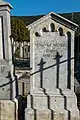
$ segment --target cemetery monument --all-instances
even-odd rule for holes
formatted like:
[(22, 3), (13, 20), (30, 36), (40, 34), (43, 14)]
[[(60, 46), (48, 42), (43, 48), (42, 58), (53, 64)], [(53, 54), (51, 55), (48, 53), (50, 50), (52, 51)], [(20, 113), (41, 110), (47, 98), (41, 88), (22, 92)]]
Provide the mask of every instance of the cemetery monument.
[(29, 25), (27, 26), (30, 31), (30, 66), (31, 70), (30, 79), (30, 92), (27, 98), (27, 107), (25, 111), (25, 120), (79, 120), (79, 111), (77, 107), (77, 100), (76, 96), (74, 92), (74, 40), (75, 32), (78, 26), (78, 25), (52, 12)]

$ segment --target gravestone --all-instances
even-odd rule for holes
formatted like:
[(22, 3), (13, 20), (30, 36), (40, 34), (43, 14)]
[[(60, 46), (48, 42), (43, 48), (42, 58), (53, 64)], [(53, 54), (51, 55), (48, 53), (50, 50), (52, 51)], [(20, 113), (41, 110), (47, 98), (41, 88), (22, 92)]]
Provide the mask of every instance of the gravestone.
[[(12, 8), (12, 7), (9, 3), (2, 1), (0, 1), (0, 116), (1, 120), (14, 120), (15, 117), (15, 120), (17, 120), (16, 113), (16, 105), (15, 107), (16, 103), (12, 100), (14, 100), (16, 96), (16, 87), (15, 78), (13, 74), (13, 70), (12, 57), (12, 53), (11, 42), (10, 38), (11, 34), (10, 17), (10, 11)], [(13, 111), (10, 111), (11, 110)]]
[[(76, 24), (71, 22), (60, 16), (54, 13), (51, 13), (45, 16), (28, 26), (28, 27), (30, 31), (30, 65), (31, 69), (30, 84), (30, 93), (27, 98), (27, 107), (25, 111), (25, 119), (27, 120), (31, 120), (35, 119), (40, 120), (60, 120), (58, 119), (65, 120), (72, 120), (75, 118), (78, 120), (79, 116), (79, 112), (77, 106), (77, 101), (76, 96), (74, 92), (74, 39), (75, 29), (77, 26)], [(55, 31), (51, 31), (50, 26), (53, 22), (55, 26)], [(63, 28), (63, 33), (61, 36), (59, 29), (59, 28)], [(43, 30), (43, 28), (47, 28), (46, 32), (41, 30)], [(66, 25), (63, 24), (65, 23)]]

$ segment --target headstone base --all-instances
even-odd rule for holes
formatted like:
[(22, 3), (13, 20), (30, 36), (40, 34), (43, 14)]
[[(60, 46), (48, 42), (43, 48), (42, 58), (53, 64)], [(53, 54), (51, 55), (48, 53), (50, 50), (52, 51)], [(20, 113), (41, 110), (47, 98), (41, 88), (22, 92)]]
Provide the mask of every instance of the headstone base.
[(52, 110), (46, 109), (40, 110), (29, 108), (27, 110), (26, 108), (25, 115), (25, 120), (52, 120), (52, 118), (50, 117), (54, 116), (51, 114), (54, 114), (50, 111)]
[[(25, 113), (25, 120), (80, 120), (80, 118), (71, 116), (72, 115), (69, 115), (68, 111), (67, 111), (63, 113), (58, 112), (51, 110), (47, 109), (39, 110), (31, 108), (26, 108)], [(66, 114), (65, 115), (65, 113), (66, 113)], [(66, 115), (67, 115), (67, 116), (66, 117)]]
[(28, 96), (27, 103), (27, 107), (25, 111), (25, 120), (78, 120), (80, 119), (79, 116), (79, 111), (77, 107), (77, 100), (75, 94), (70, 95), (68, 94), (67, 96), (67, 93), (65, 97), (65, 95), (58, 94), (54, 95), (50, 95), (50, 96), (44, 93), (45, 94), (40, 94), (42, 93), (38, 94), (37, 93), (32, 95), (29, 94)]

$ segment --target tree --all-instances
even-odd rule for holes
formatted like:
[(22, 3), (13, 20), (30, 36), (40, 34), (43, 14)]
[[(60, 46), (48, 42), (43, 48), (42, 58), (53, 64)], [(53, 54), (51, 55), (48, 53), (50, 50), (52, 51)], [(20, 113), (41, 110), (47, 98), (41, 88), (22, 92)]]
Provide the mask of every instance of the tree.
[(26, 26), (23, 21), (22, 22), (19, 18), (15, 17), (12, 17), (11, 22), (11, 30), (12, 36), (15, 41), (19, 41), (19, 42), (27, 40), (29, 41), (30, 37), (29, 38), (30, 34), (29, 36), (29, 31), (26, 27)]

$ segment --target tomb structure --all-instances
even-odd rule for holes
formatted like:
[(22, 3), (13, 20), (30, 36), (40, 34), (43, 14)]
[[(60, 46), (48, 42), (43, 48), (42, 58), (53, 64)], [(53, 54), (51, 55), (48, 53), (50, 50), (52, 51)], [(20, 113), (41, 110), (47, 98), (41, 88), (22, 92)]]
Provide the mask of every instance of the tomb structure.
[(77, 107), (77, 100), (76, 96), (74, 92), (74, 42), (75, 32), (78, 26), (78, 25), (52, 12), (27, 26), (30, 31), (30, 65), (31, 69), (30, 78), (30, 93), (27, 98), (27, 107), (25, 111), (25, 120), (74, 120), (78, 120), (79, 118), (79, 111)]

